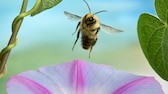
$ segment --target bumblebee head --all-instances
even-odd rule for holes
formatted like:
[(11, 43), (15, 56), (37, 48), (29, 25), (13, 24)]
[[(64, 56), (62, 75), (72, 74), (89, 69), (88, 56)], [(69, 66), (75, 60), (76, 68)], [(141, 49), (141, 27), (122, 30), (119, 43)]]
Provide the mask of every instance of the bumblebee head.
[(98, 23), (98, 17), (93, 14), (89, 13), (85, 15), (83, 21), (84, 19), (84, 23), (87, 25), (92, 25), (96, 23), (97, 21)]
[(102, 12), (106, 12), (106, 10), (99, 11), (93, 14), (92, 15), (91, 10), (88, 3), (84, 0), (83, 0), (86, 4), (89, 10), (89, 13), (85, 15), (83, 19), (84, 23), (88, 26), (88, 25), (92, 25), (96, 23), (97, 21), (98, 23), (98, 17), (96, 16), (95, 15)]

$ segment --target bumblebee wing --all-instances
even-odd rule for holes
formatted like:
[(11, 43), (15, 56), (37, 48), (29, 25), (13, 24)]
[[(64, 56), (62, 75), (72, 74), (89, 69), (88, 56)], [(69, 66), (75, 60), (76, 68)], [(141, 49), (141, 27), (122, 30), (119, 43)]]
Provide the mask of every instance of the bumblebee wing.
[(110, 26), (100, 23), (100, 25), (104, 30), (106, 33), (110, 34), (118, 32), (124, 32), (122, 30), (116, 29)]
[(69, 12), (64, 11), (64, 13), (68, 18), (69, 19), (73, 21), (77, 21), (81, 19), (81, 17), (77, 15), (69, 13)]

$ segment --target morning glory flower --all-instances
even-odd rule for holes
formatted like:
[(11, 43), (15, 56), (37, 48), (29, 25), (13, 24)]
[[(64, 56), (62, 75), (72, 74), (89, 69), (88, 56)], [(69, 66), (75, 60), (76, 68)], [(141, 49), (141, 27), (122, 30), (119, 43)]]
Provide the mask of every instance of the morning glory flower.
[(32, 71), (34, 70), (24, 72), (10, 78), (6, 85), (7, 91), (8, 94), (164, 94), (160, 85), (153, 77), (140, 76), (129, 73), (122, 71), (113, 69), (112, 67), (101, 64), (99, 64), (91, 63), (80, 60), (75, 60), (71, 62), (68, 62), (56, 65), (42, 67), (35, 71)]

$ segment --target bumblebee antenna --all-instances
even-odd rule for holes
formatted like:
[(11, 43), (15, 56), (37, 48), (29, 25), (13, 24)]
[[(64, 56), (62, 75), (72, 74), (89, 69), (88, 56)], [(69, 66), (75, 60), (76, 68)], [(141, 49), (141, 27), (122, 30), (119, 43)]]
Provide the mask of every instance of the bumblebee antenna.
[(91, 10), (88, 3), (84, 0), (83, 0), (86, 4), (88, 8), (90, 13), (91, 13)]
[(107, 10), (101, 10), (103, 11), (99, 11), (95, 13), (94, 14), (94, 15), (102, 12), (107, 12)]

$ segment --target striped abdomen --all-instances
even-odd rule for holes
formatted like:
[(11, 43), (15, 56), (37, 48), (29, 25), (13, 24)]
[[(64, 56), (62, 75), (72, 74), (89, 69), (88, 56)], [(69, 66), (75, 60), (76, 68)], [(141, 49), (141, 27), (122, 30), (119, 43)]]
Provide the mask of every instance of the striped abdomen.
[(83, 34), (82, 39), (82, 45), (83, 49), (89, 50), (87, 49), (89, 49), (93, 46), (95, 45), (97, 38), (93, 37), (85, 36)]

